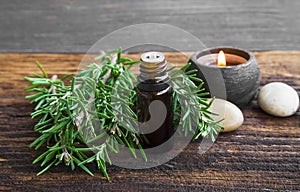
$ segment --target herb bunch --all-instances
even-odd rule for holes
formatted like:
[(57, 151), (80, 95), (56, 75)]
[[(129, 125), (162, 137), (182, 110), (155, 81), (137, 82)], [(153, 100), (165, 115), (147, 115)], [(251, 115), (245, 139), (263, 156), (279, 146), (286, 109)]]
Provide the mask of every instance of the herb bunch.
[[(51, 167), (63, 163), (74, 170), (77, 165), (93, 177), (93, 174), (85, 164), (95, 162), (106, 178), (109, 179), (106, 168), (106, 164), (112, 165), (109, 153), (119, 153), (119, 146), (126, 146), (130, 151), (135, 159), (138, 150), (146, 162), (147, 159), (146, 155), (138, 139), (138, 135), (135, 130), (132, 122), (137, 122), (137, 117), (133, 110), (135, 97), (134, 85), (135, 77), (129, 70), (131, 66), (139, 62), (121, 56), (121, 48), (94, 58), (94, 63), (90, 64), (87, 69), (80, 71), (78, 75), (74, 76), (70, 74), (58, 79), (54, 76), (50, 79), (41, 65), (37, 61), (37, 65), (43, 74), (34, 73), (34, 77), (25, 77), (32, 85), (25, 89), (26, 92), (34, 92), (34, 94), (25, 97), (36, 104), (34, 110), (31, 115), (32, 118), (39, 118), (38, 123), (34, 127), (34, 131), (41, 135), (29, 146), (37, 150), (46, 145), (45, 151), (33, 161), (33, 164), (40, 162), (43, 168), (37, 175), (43, 174)], [(196, 77), (197, 70), (187, 71), (189, 64), (179, 70), (169, 69), (171, 79), (174, 87), (173, 98), (174, 120), (176, 125), (182, 124), (183, 130), (181, 130), (185, 136), (191, 131), (194, 135), (194, 141), (200, 137), (210, 136), (214, 141), (214, 134), (218, 132), (222, 127), (210, 117), (212, 113), (208, 110), (213, 101), (208, 101), (204, 98), (209, 94), (202, 88), (203, 82)], [(182, 98), (190, 103), (183, 108)], [(71, 85), (66, 85), (67, 80), (71, 78)], [(123, 87), (121, 92), (116, 90), (116, 87)], [(193, 83), (196, 81), (200, 82), (198, 86)], [(127, 94), (122, 94), (123, 90)], [(120, 111), (120, 109), (124, 110), (127, 112)], [(196, 128), (192, 126), (196, 124)]]

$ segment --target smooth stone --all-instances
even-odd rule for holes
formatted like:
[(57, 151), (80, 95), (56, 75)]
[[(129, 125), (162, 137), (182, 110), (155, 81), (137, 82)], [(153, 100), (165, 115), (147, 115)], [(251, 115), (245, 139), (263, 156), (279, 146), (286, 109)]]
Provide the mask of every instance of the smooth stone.
[(219, 124), (221, 125), (225, 128), (219, 132), (228, 132), (233, 131), (240, 127), (243, 123), (244, 122), (244, 118), (243, 114), (239, 108), (237, 106), (230, 102), (222, 99), (216, 98), (213, 102), (209, 110), (219, 115), (214, 115), (210, 116), (216, 121), (220, 121), (218, 120), (225, 119)]
[(267, 113), (276, 116), (281, 117), (285, 117), (293, 115), (297, 110), (299, 106), (299, 98), (298, 94), (295, 89), (294, 89), (290, 86), (284, 83), (278, 82), (274, 82), (266, 85), (262, 87), (259, 93), (258, 98), (258, 103), (261, 109), (265, 111)]

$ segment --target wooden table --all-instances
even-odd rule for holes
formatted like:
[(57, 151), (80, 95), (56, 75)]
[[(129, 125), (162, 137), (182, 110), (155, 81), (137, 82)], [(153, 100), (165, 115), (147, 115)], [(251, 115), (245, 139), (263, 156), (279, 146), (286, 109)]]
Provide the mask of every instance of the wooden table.
[[(75, 72), (83, 54), (0, 54), (1, 75), (0, 96), (1, 100), (0, 109), (0, 190), (25, 191), (202, 191), (273, 191), (277, 190), (300, 191), (300, 110), (293, 116), (286, 118), (277, 118), (266, 114), (259, 109), (255, 102), (243, 109), (245, 120), (244, 125), (234, 132), (220, 134), (213, 146), (203, 155), (197, 154), (198, 142), (193, 142), (178, 156), (164, 165), (149, 169), (139, 170), (133, 170), (112, 166), (107, 169), (112, 181), (106, 181), (100, 172), (93, 165), (89, 166), (95, 173), (94, 178), (88, 175), (83, 171), (77, 168), (73, 173), (69, 168), (62, 165), (52, 169), (45, 174), (38, 177), (34, 175), (41, 169), (38, 165), (31, 165), (32, 161), (42, 152), (29, 149), (28, 145), (39, 135), (33, 132), (33, 126), (36, 121), (31, 119), (29, 115), (34, 108), (25, 98), (24, 88), (30, 84), (24, 81), (24, 77), (38, 71), (34, 63), (37, 59), (43, 64), (50, 75), (56, 74), (61, 75), (71, 72)], [(300, 70), (299, 66), (300, 52), (289, 52), (274, 51), (270, 52), (256, 52), (255, 54), (260, 64), (261, 70), (261, 85), (276, 81), (281, 81), (290, 85), (300, 92)], [(169, 61), (181, 64), (183, 59), (179, 54), (167, 53), (167, 57)], [(136, 59), (138, 55), (130, 55)]]

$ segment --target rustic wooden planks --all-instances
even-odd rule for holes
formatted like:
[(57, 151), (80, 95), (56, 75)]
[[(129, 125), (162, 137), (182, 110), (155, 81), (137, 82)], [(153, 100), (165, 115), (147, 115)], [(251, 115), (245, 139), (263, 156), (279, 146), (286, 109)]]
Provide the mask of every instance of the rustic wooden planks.
[[(0, 190), (29, 191), (120, 191), (169, 191), (216, 191), (285, 190), (300, 190), (300, 137), (300, 110), (294, 116), (287, 118), (276, 118), (263, 113), (257, 106), (255, 102), (243, 109), (245, 117), (244, 125), (234, 132), (221, 134), (211, 149), (203, 155), (197, 155), (198, 142), (193, 142), (178, 156), (166, 164), (154, 168), (142, 170), (132, 170), (112, 166), (107, 169), (112, 181), (106, 181), (99, 171), (95, 170), (95, 165), (90, 165), (91, 169), (96, 172), (95, 177), (91, 177), (78, 168), (73, 172), (63, 166), (56, 167), (40, 177), (34, 176), (41, 168), (37, 165), (31, 165), (32, 160), (39, 155), (42, 151), (35, 151), (27, 146), (39, 135), (32, 131), (35, 121), (30, 119), (29, 115), (33, 108), (25, 98), (24, 88), (29, 85), (23, 78), (38, 70), (34, 63), (38, 59), (44, 66), (50, 75), (57, 74), (61, 76), (67, 73), (75, 73), (83, 54), (0, 54), (0, 123)], [(274, 81), (281, 81), (290, 85), (300, 92), (300, 70), (299, 66), (300, 52), (296, 51), (273, 51), (269, 52), (255, 52), (261, 68), (262, 85)], [(167, 53), (166, 56), (170, 62), (183, 65), (187, 58), (180, 54), (172, 53)], [(140, 54), (126, 56), (138, 59)]]

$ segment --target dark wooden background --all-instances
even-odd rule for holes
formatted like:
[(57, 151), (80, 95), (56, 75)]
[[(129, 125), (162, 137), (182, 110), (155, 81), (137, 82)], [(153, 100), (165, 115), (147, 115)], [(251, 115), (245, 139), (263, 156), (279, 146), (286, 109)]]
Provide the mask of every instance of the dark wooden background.
[[(30, 163), (42, 152), (32, 150), (27, 146), (39, 135), (33, 132), (34, 121), (30, 119), (29, 115), (33, 108), (25, 98), (24, 88), (29, 84), (22, 78), (37, 70), (34, 64), (35, 60), (39, 60), (51, 74), (61, 75), (71, 72), (75, 72), (83, 55), (73, 53), (84, 53), (98, 40), (117, 29), (130, 25), (149, 22), (170, 24), (184, 29), (199, 38), (208, 47), (225, 45), (243, 48), (254, 51), (261, 66), (262, 76), (261, 85), (275, 81), (282, 81), (294, 87), (299, 94), (300, 88), (299, 64), (300, 60), (300, 0), (186, 0), (182, 1), (168, 0), (161, 1), (157, 0), (107, 0), (103, 1), (55, 0), (44, 1), (38, 0), (0, 0), (0, 154), (0, 191), (140, 191), (300, 191), (300, 111), (290, 118), (274, 118), (262, 112), (254, 102), (243, 110), (245, 117), (244, 125), (237, 131), (220, 135), (217, 141), (209, 151), (201, 156), (197, 154), (198, 142), (193, 142), (177, 157), (166, 164), (151, 169), (139, 170), (131, 170), (112, 166), (107, 169), (112, 179), (108, 183), (92, 164), (90, 168), (96, 173), (93, 178), (77, 168), (73, 173), (68, 167), (60, 166), (39, 177), (34, 176), (41, 168)], [(193, 42), (183, 38), (173, 40), (183, 44), (187, 51), (196, 51), (189, 48)], [(268, 50), (299, 50), (297, 51), (264, 52)], [(180, 57), (172, 59), (180, 63)]]
[[(71, 0), (49, 0), (45, 1), (37, 0), (11, 0), (7, 1), (3, 0), (0, 3), (0, 52), (85, 52), (99, 39), (113, 31), (130, 25), (149, 22), (171, 24), (184, 29), (196, 36), (208, 47), (224, 45), (230, 45), (253, 50), (300, 50), (300, 0), (213, 0), (186, 0), (182, 1), (176, 0), (108, 0), (91, 0), (87, 1)], [(190, 42), (185, 39), (176, 39), (185, 44), (188, 52)]]

